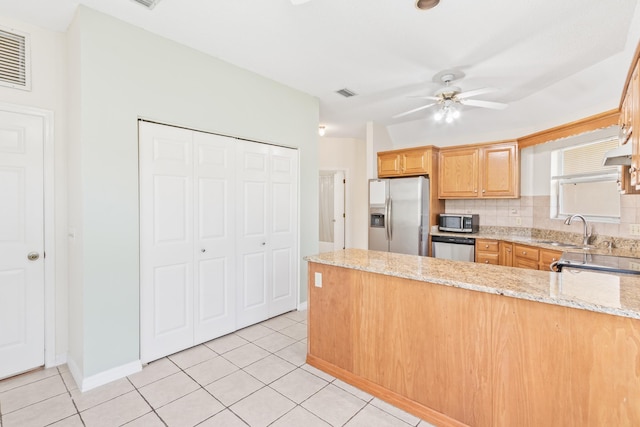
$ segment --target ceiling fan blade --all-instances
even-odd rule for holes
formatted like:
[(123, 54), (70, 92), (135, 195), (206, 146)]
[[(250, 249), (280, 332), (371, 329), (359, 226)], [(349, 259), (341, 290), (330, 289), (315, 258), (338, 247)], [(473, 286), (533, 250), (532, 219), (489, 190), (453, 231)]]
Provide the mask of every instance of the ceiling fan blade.
[(484, 87), (486, 88), (481, 88), (474, 90), (462, 92), (456, 95), (457, 99), (464, 99), (470, 97), (472, 97), (478, 95), (497, 91), (499, 89), (490, 87)]
[(410, 98), (426, 99), (431, 100), (439, 101), (442, 99), (440, 98), (441, 97), (431, 96), (412, 95), (408, 96)]
[(397, 118), (405, 116), (422, 110), (432, 106), (433, 105), (435, 105), (435, 103), (431, 103), (408, 111), (394, 116), (391, 118)]
[(461, 104), (471, 106), (494, 109), (499, 110), (505, 109), (508, 105), (507, 104), (495, 102), (478, 100), (463, 100), (459, 100)]

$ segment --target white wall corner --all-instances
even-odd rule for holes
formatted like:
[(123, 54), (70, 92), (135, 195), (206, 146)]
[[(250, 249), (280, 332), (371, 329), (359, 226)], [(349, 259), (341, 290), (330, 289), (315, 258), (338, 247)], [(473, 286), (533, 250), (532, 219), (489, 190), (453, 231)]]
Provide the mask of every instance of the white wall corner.
[(306, 301), (302, 302), (300, 302), (297, 307), (298, 312), (299, 311), (303, 311), (307, 310), (308, 306), (308, 302)]
[(119, 366), (85, 378), (80, 371), (73, 359), (69, 359), (67, 363), (73, 377), (81, 392), (85, 392), (111, 382), (141, 371), (143, 366), (139, 360), (123, 365)]

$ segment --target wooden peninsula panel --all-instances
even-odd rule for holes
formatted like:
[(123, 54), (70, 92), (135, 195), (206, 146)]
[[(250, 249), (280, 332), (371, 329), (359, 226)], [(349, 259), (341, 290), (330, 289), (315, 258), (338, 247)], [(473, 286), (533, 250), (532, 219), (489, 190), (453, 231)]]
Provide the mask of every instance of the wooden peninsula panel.
[[(635, 426), (640, 425), (640, 320), (538, 302), (381, 274), (309, 262), (309, 314), (308, 363), (439, 426)], [(315, 272), (322, 273), (322, 287), (314, 286)]]
[(308, 334), (315, 337), (313, 341), (308, 341), (308, 352), (331, 364), (348, 371), (353, 371), (353, 362), (354, 358), (353, 349), (354, 343), (353, 338), (353, 319), (358, 316), (353, 303), (358, 300), (360, 296), (356, 294), (357, 288), (353, 286), (341, 286), (340, 284), (355, 283), (356, 270), (353, 270), (315, 264), (314, 272), (321, 273), (324, 284), (322, 288), (315, 287), (315, 273), (309, 272), (309, 298), (314, 300), (314, 310), (309, 310), (308, 327)]
[(505, 426), (627, 426), (638, 425), (640, 418), (640, 333), (637, 320), (508, 298), (496, 298), (494, 305), (492, 352), (495, 360), (492, 387), (494, 391), (494, 425)]
[[(360, 296), (354, 325), (358, 332), (354, 339), (354, 374), (421, 404), (469, 425), (489, 425), (488, 413), (482, 409), (489, 406), (488, 386), (489, 350), (490, 333), (487, 304), (489, 296), (466, 290), (454, 293), (445, 287), (409, 280), (400, 281), (393, 277), (362, 272), (358, 272), (356, 295)], [(450, 387), (451, 383), (459, 386)]]

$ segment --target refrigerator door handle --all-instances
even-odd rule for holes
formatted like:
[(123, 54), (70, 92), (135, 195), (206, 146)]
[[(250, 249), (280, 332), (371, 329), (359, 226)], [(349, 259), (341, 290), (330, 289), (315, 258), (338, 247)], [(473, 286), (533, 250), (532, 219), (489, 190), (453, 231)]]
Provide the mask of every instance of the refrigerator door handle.
[(393, 211), (392, 204), (392, 199), (393, 198), (389, 197), (388, 202), (388, 212), (387, 216), (388, 220), (387, 222), (388, 226), (388, 240), (391, 241), (392, 239), (393, 234), (392, 223), (392, 209)]
[(385, 199), (385, 220), (384, 222), (385, 234), (387, 241), (389, 241), (389, 198)]

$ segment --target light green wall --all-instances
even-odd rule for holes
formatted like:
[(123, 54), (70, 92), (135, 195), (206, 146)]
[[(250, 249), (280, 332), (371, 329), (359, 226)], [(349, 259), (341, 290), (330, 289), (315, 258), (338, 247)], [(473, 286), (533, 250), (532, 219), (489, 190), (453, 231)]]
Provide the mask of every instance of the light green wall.
[[(83, 307), (71, 307), (82, 311), (84, 348), (83, 355), (84, 377), (90, 376), (139, 359), (139, 251), (137, 118), (142, 117), (192, 128), (300, 148), (300, 257), (317, 252), (318, 207), (317, 203), (317, 133), (319, 106), (315, 98), (84, 7), (80, 7), (75, 19), (81, 46), (79, 80), (71, 84), (79, 86), (82, 114), (80, 123), (71, 123), (72, 127), (79, 128), (82, 148), (81, 197), (82, 201), (83, 255), (82, 268)], [(306, 263), (300, 260), (300, 300), (306, 301)]]

